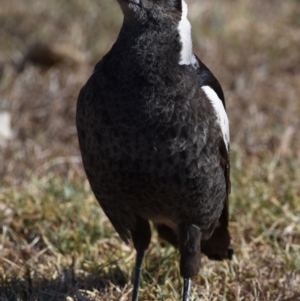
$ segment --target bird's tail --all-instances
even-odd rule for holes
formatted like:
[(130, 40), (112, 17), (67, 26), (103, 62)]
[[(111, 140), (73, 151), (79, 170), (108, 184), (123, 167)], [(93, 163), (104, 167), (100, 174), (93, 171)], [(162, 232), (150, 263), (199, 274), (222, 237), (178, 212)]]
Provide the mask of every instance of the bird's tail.
[(230, 234), (228, 228), (221, 224), (219, 224), (216, 228), (211, 236), (208, 240), (204, 241), (201, 242), (201, 252), (205, 254), (208, 258), (215, 260), (231, 259), (234, 252), (232, 245), (232, 242)]
[[(219, 224), (216, 228), (213, 233), (209, 239), (201, 242), (201, 252), (205, 254), (209, 258), (215, 260), (231, 259), (234, 252), (233, 250), (231, 238), (229, 231), (227, 227), (221, 224)], [(158, 230), (159, 237), (167, 241), (173, 245), (173, 246), (178, 247), (178, 241), (177, 236), (172, 229), (164, 225), (160, 224), (156, 224), (157, 232)]]

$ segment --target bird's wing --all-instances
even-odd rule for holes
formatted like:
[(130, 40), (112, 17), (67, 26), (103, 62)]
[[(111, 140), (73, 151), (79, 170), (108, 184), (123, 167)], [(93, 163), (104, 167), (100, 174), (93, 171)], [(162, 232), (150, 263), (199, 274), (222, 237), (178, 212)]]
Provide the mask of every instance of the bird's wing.
[[(226, 183), (226, 196), (223, 209), (215, 230), (210, 238), (202, 244), (202, 252), (206, 254), (209, 258), (216, 259), (230, 258), (233, 252), (231, 246), (231, 237), (228, 228), (228, 215), (229, 217), (228, 208), (228, 197), (231, 189), (230, 178), (229, 138), (229, 132), (228, 123), (223, 125), (224, 127), (222, 130), (224, 139), (221, 139), (219, 148), (220, 152), (220, 163), (224, 172), (224, 176)], [(225, 100), (223, 91), (218, 81), (212, 73), (202, 62), (198, 57), (196, 57), (199, 65), (197, 72), (198, 72), (198, 84), (202, 87), (208, 87), (212, 89), (223, 104), (223, 108), (219, 107), (222, 112), (219, 113), (224, 115), (227, 120)]]
[(196, 56), (199, 66), (197, 70), (198, 76), (198, 83), (201, 87), (206, 86), (210, 86), (216, 93), (222, 102), (225, 110), (226, 110), (225, 100), (223, 91), (221, 86), (217, 79), (215, 77), (205, 64)]
[[(198, 57), (196, 57), (199, 64), (198, 71), (197, 69), (198, 77), (198, 84), (202, 87), (208, 86), (213, 90), (221, 101), (224, 107), (225, 113), (226, 115), (226, 108), (224, 94), (221, 86), (218, 81), (212, 73), (202, 62)], [(226, 207), (228, 207), (228, 196), (230, 192), (230, 163), (229, 152), (230, 154), (229, 145), (229, 141), (223, 140), (220, 144), (221, 165), (224, 171), (224, 175), (226, 180), (226, 189), (227, 193), (226, 202)], [(228, 214), (224, 221), (224, 225), (228, 226)]]

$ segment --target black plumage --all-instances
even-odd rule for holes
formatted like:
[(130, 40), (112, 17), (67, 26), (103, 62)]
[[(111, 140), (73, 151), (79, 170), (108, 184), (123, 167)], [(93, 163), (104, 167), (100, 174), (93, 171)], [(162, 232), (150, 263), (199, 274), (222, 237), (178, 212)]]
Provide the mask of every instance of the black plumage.
[(111, 49), (96, 66), (93, 73), (81, 91), (78, 99), (76, 121), (80, 148), (84, 167), (92, 189), (99, 203), (124, 242), (128, 243), (132, 238), (137, 254), (137, 263), (133, 300), (137, 300), (139, 280), (139, 272), (144, 253), (148, 247), (151, 235), (149, 220), (156, 225), (159, 235), (180, 249), (181, 257), (181, 274), (185, 280), (184, 295), (183, 300), (188, 300), (191, 280), (198, 273), (200, 266), (200, 250), (212, 259), (231, 258), (232, 252), (228, 227), (228, 196), (230, 188), (229, 169), (229, 146), (224, 138), (216, 110), (202, 87), (207, 86), (213, 89), (225, 107), (224, 95), (220, 84), (209, 70), (197, 57), (190, 64), (180, 63), (184, 47), (178, 27), (183, 14), (183, 0), (118, 0), (124, 13), (124, 21), (118, 39)]

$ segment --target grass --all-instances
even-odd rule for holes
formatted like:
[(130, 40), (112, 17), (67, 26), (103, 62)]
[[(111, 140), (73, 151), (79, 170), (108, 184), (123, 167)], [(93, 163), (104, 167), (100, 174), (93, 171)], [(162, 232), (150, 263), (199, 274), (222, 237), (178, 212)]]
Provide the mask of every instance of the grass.
[[(131, 279), (135, 256), (133, 248), (122, 243), (92, 195), (81, 165), (74, 122), (76, 99), (80, 88), (88, 77), (94, 65), (111, 46), (116, 38), (121, 21), (121, 15), (116, 3), (111, 1), (74, 0), (64, 3), (54, 0), (47, 4), (41, 1), (31, 0), (24, 4), (16, 0), (11, 0), (0, 7), (0, 109), (11, 113), (14, 138), (0, 146), (0, 210), (0, 300), (80, 300), (131, 300)], [(300, 300), (300, 162), (299, 150), (300, 106), (299, 102), (300, 86), (299, 24), (300, 16), (299, 1), (293, 0), (277, 3), (267, 0), (262, 3), (245, 0), (234, 1), (218, 0), (198, 2), (190, 0), (190, 18), (192, 22), (195, 51), (217, 76), (225, 91), (231, 127), (232, 152), (231, 157), (232, 193), (230, 199), (230, 228), (234, 239), (235, 255), (231, 262), (212, 262), (203, 256), (201, 270), (195, 282), (191, 300), (266, 300), (287, 301)], [(179, 277), (178, 252), (167, 244), (162, 244), (154, 232), (151, 245), (147, 253), (143, 271), (140, 300), (179, 300), (182, 284)], [(15, 72), (15, 66), (34, 42), (47, 43), (62, 56), (61, 62), (47, 69), (28, 63), (22, 73)]]

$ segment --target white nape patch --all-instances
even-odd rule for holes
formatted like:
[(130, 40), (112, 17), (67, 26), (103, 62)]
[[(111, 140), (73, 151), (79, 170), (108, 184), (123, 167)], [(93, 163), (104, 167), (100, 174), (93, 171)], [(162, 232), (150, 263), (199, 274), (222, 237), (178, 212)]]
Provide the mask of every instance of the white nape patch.
[(223, 104), (221, 100), (213, 89), (209, 86), (203, 86), (202, 89), (203, 90), (213, 106), (215, 110), (221, 129), (223, 136), (227, 149), (228, 150), (229, 145), (230, 141), (229, 128), (229, 123), (227, 115)]
[(190, 65), (192, 64), (194, 68), (198, 68), (198, 63), (196, 58), (193, 53), (193, 46), (191, 34), (191, 25), (187, 17), (188, 12), (188, 8), (187, 4), (185, 0), (181, 0), (182, 2), (182, 16), (180, 21), (178, 25), (178, 29), (182, 46), (179, 64), (182, 65)]

